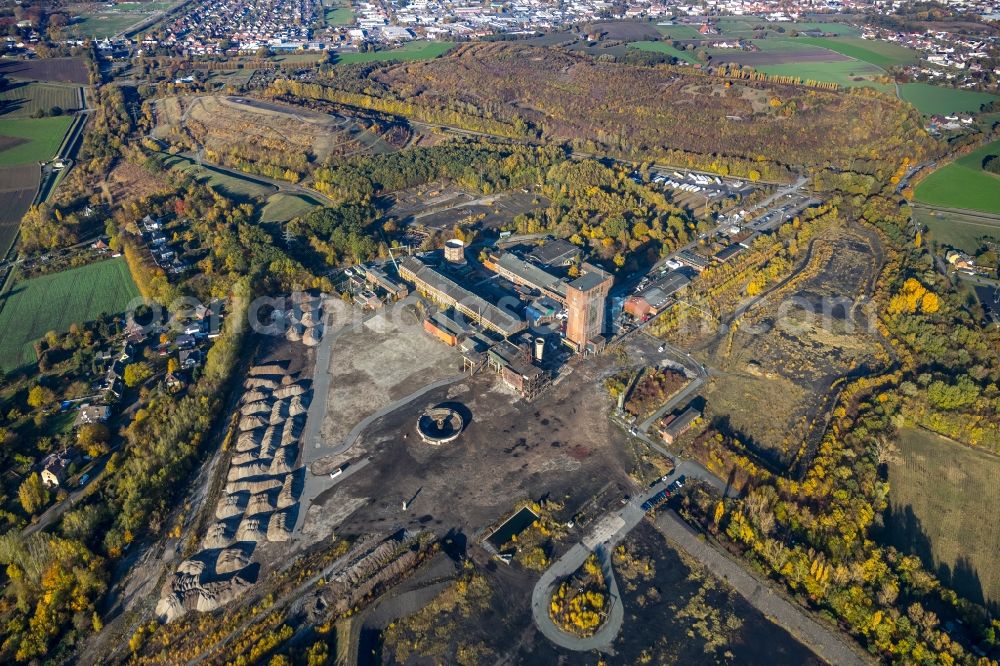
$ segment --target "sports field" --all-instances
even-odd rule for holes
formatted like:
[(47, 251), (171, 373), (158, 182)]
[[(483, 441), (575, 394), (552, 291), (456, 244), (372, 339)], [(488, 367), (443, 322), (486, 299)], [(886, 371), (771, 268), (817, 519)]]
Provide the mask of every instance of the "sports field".
[(867, 62), (877, 66), (885, 68), (897, 65), (916, 63), (918, 56), (917, 52), (897, 44), (878, 40), (869, 40), (852, 37), (823, 38), (817, 37), (799, 37), (794, 42), (825, 48), (855, 59)]
[(218, 189), (220, 193), (226, 196), (239, 199), (247, 199), (266, 196), (276, 191), (274, 186), (254, 179), (250, 175), (243, 177), (230, 174), (207, 165), (200, 166), (188, 158), (176, 155), (172, 156), (164, 153), (161, 157), (166, 167), (189, 175), (198, 182)]
[(0, 118), (0, 166), (9, 166), (49, 160), (54, 157), (73, 120), (69, 115), (36, 119), (24, 118)]
[(1000, 217), (995, 217), (970, 211), (932, 210), (916, 207), (914, 211), (914, 218), (918, 223), (927, 227), (927, 238), (942, 245), (956, 248), (974, 254), (984, 243), (987, 238), (995, 242), (1000, 242)]
[(949, 582), (960, 594), (976, 601), (1000, 601), (1000, 567), (996, 566), (996, 554), (1000, 549), (1000, 517), (995, 508), (1000, 500), (1000, 458), (983, 451), (961, 445), (921, 429), (907, 427), (900, 430), (901, 463), (891, 464), (889, 469), (890, 509), (886, 523), (886, 540), (899, 548), (918, 555), (938, 573), (947, 568), (944, 584)]
[(139, 294), (123, 258), (116, 258), (77, 268), (16, 283), (0, 300), (0, 367), (7, 371), (36, 362), (33, 343), (51, 330), (64, 331), (72, 324), (93, 320), (103, 313), (121, 313)]
[(1000, 97), (988, 93), (950, 88), (924, 83), (908, 83), (900, 85), (900, 93), (903, 99), (912, 104), (922, 113), (926, 115), (948, 115), (958, 113), (974, 113), (979, 111), (981, 106), (995, 100), (1000, 99)]
[(321, 204), (310, 197), (277, 193), (268, 198), (266, 205), (261, 209), (260, 222), (284, 222), (301, 215)]
[(30, 117), (35, 113), (39, 111), (48, 113), (53, 107), (59, 107), (64, 111), (75, 110), (80, 107), (78, 87), (74, 86), (34, 82), (11, 82), (4, 90), (0, 91), (0, 116), (9, 117)]
[(982, 162), (987, 155), (1000, 155), (1000, 141), (995, 141), (937, 170), (916, 185), (914, 192), (915, 201), (929, 205), (953, 208), (977, 210), (993, 213), (1000, 213), (1000, 177), (982, 170)]
[(335, 62), (339, 64), (348, 64), (378, 61), (399, 60), (405, 61), (431, 59), (444, 54), (454, 46), (454, 42), (424, 41), (412, 41), (398, 48), (386, 51), (380, 51), (365, 53), (345, 53), (337, 54)]
[(649, 41), (639, 41), (628, 44), (629, 47), (648, 52), (661, 53), (671, 56), (690, 63), (697, 63), (694, 52), (681, 51), (674, 47), (669, 42)]
[(811, 80), (833, 82), (848, 87), (865, 86), (888, 92), (894, 90), (892, 85), (878, 82), (874, 79), (885, 75), (884, 71), (877, 67), (868, 63), (852, 60), (845, 60), (833, 62), (813, 62), (791, 63), (771, 65), (762, 65), (754, 68), (770, 75), (793, 76), (806, 80)]

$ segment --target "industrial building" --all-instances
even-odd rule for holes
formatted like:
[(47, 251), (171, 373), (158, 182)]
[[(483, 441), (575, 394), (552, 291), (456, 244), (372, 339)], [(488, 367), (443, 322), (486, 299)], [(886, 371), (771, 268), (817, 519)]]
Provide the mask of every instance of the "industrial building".
[(406, 285), (390, 278), (384, 271), (374, 267), (369, 267), (364, 269), (364, 277), (367, 284), (385, 291), (389, 299), (396, 301), (401, 300), (407, 296), (409, 292)]
[(583, 252), (579, 247), (563, 239), (553, 239), (539, 246), (527, 254), (527, 259), (542, 266), (555, 267), (567, 267), (576, 262)]
[[(524, 399), (531, 400), (536, 396), (549, 384), (550, 378), (549, 373), (532, 363), (532, 351), (533, 347), (529, 344), (516, 344), (508, 339), (490, 348), (487, 353), (487, 361), (489, 368), (498, 374), (506, 385), (518, 392)], [(535, 354), (537, 358), (540, 354), (536, 348)]]
[(423, 321), (424, 330), (448, 345), (455, 347), (473, 332), (458, 317), (454, 316), (454, 311), (450, 310), (434, 313)]
[(568, 284), (566, 302), (568, 313), (566, 332), (566, 342), (577, 351), (592, 353), (602, 351), (605, 341), (603, 337), (606, 305), (606, 300), (613, 282), (612, 275), (586, 262), (582, 266), (583, 274)]
[(702, 413), (693, 407), (688, 407), (684, 412), (670, 420), (662, 430), (662, 436), (665, 443), (669, 445), (674, 443), (677, 439), (691, 428), (697, 419), (701, 418)]
[(517, 285), (524, 286), (539, 291), (544, 295), (561, 303), (565, 303), (567, 296), (566, 283), (558, 277), (552, 274), (535, 264), (527, 261), (510, 252), (506, 252), (495, 262), (488, 266), (505, 279)]
[(681, 291), (690, 283), (690, 278), (681, 271), (672, 271), (640, 293), (627, 298), (624, 305), (624, 311), (637, 320), (643, 320), (657, 315), (669, 306), (672, 301), (672, 296)]
[(399, 274), (402, 279), (412, 282), (418, 290), (445, 307), (451, 307), (467, 316), (469, 320), (504, 337), (508, 337), (525, 329), (528, 325), (524, 320), (512, 313), (500, 308), (458, 284), (453, 278), (414, 257), (406, 257), (399, 262)]

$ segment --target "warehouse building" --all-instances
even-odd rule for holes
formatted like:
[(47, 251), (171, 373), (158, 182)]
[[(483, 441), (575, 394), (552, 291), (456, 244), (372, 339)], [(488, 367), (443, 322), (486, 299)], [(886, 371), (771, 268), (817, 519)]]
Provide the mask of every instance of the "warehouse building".
[(701, 412), (693, 407), (688, 407), (684, 412), (670, 420), (665, 426), (662, 431), (662, 436), (665, 443), (669, 445), (674, 443), (677, 439), (691, 428), (698, 419), (702, 416)]
[(535, 264), (525, 260), (510, 252), (507, 252), (500, 256), (494, 265), (495, 272), (505, 279), (517, 285), (525, 286), (538, 291), (544, 295), (561, 303), (566, 303), (566, 283), (560, 279)]
[(525, 321), (511, 312), (502, 309), (467, 290), (450, 277), (437, 269), (427, 265), (415, 257), (405, 257), (399, 264), (399, 274), (402, 279), (412, 282), (418, 290), (445, 307), (451, 307), (466, 316), (468, 320), (486, 329), (507, 337), (524, 330), (527, 326)]
[(624, 311), (637, 320), (641, 320), (658, 315), (670, 305), (672, 296), (687, 287), (691, 279), (681, 271), (672, 271), (639, 294), (628, 297), (625, 302)]

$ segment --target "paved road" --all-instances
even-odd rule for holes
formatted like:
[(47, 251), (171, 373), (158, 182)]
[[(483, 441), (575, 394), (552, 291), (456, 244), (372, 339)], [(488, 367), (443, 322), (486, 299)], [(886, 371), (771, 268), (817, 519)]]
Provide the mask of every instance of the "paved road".
[(689, 526), (671, 511), (664, 511), (653, 521), (659, 531), (670, 541), (688, 553), (717, 577), (723, 580), (768, 618), (785, 629), (828, 663), (840, 666), (865, 666), (873, 661), (858, 654), (858, 648), (837, 632), (812, 619), (806, 611), (778, 594), (765, 582), (760, 581), (740, 564), (734, 561), (717, 547), (704, 540)]
[[(645, 501), (665, 488), (682, 475), (699, 479), (704, 470), (683, 460), (667, 477), (649, 488), (642, 494), (631, 499), (623, 508), (600, 519), (578, 544), (572, 547), (543, 573), (532, 592), (532, 613), (536, 626), (543, 635), (554, 643), (564, 648), (577, 651), (609, 651), (624, 622), (624, 613), (617, 583), (611, 566), (611, 554), (616, 546), (641, 522), (646, 512), (640, 507)], [(593, 636), (581, 637), (566, 633), (556, 626), (549, 615), (549, 603), (558, 583), (581, 567), (592, 552), (600, 559), (609, 588), (610, 610), (604, 624)]]

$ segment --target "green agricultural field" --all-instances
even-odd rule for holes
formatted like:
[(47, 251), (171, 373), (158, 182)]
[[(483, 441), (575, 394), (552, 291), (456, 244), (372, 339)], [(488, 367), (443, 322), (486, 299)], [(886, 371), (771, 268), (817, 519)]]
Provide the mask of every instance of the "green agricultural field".
[(0, 118), (0, 166), (8, 166), (24, 164), (52, 159), (58, 150), (73, 120), (69, 115), (36, 119), (20, 118)]
[(139, 294), (124, 259), (117, 258), (16, 283), (0, 300), (0, 368), (9, 371), (37, 361), (33, 347), (34, 342), (52, 330), (59, 332), (67, 330), (71, 324), (89, 321), (104, 313), (121, 313)]
[(880, 83), (874, 79), (886, 75), (881, 69), (868, 63), (856, 61), (837, 61), (835, 62), (814, 62), (792, 63), (755, 66), (756, 70), (772, 75), (793, 76), (800, 77), (803, 81), (810, 80), (834, 82), (846, 87), (870, 87), (890, 93), (894, 87), (890, 84)]
[(0, 91), (0, 116), (7, 117), (30, 117), (37, 112), (48, 112), (54, 107), (59, 107), (65, 111), (80, 108), (79, 95), (77, 86), (32, 82), (28, 83), (20, 82), (11, 82), (5, 90)]
[(952, 208), (977, 210), (992, 213), (1000, 213), (1000, 176), (986, 172), (982, 167), (982, 161), (986, 156), (1000, 154), (1000, 141), (995, 141), (937, 170), (918, 183), (914, 191), (915, 200), (928, 205)]
[(794, 43), (808, 44), (828, 49), (849, 57), (866, 62), (884, 68), (899, 65), (916, 63), (918, 57), (917, 52), (897, 44), (889, 42), (849, 37), (823, 38), (805, 37), (798, 37)]
[(644, 51), (665, 54), (693, 64), (697, 62), (694, 52), (681, 51), (674, 47), (669, 42), (649, 41), (639, 41), (628, 44), (628, 48), (634, 48)]
[(927, 239), (940, 245), (957, 248), (969, 253), (975, 253), (983, 243), (984, 236), (1000, 243), (1000, 217), (994, 217), (969, 211), (965, 212), (949, 210), (932, 210), (916, 207), (914, 211), (914, 217), (918, 223), (927, 227)]
[(309, 197), (277, 193), (268, 198), (266, 204), (261, 211), (260, 222), (284, 222), (302, 215), (317, 206), (321, 205), (319, 202)]
[(182, 172), (190, 176), (200, 183), (216, 188), (225, 196), (243, 200), (264, 197), (275, 192), (276, 188), (268, 183), (254, 179), (250, 174), (245, 177), (231, 174), (207, 165), (200, 166), (190, 159), (181, 156), (162, 153), (161, 157), (165, 167)]
[(977, 113), (983, 105), (1000, 98), (988, 93), (950, 88), (924, 83), (908, 83), (900, 85), (900, 93), (902, 98), (913, 105), (924, 115), (948, 115), (958, 113)]
[(703, 39), (703, 37), (696, 26), (684, 25), (657, 25), (656, 28), (666, 39), (681, 40)]
[(408, 61), (430, 59), (443, 55), (454, 46), (454, 42), (422, 41), (412, 41), (398, 48), (386, 51), (380, 51), (365, 53), (345, 53), (337, 54), (335, 62), (339, 64), (349, 64), (378, 61), (399, 60)]
[(1000, 600), (1000, 571), (995, 560), (1000, 541), (1000, 517), (995, 508), (1000, 499), (1000, 458), (983, 451), (964, 446), (920, 429), (907, 427), (900, 431), (901, 463), (891, 464), (889, 469), (890, 505), (886, 522), (886, 540), (904, 551), (919, 555), (931, 569), (944, 574), (942, 582), (954, 588), (962, 595), (979, 602)]

